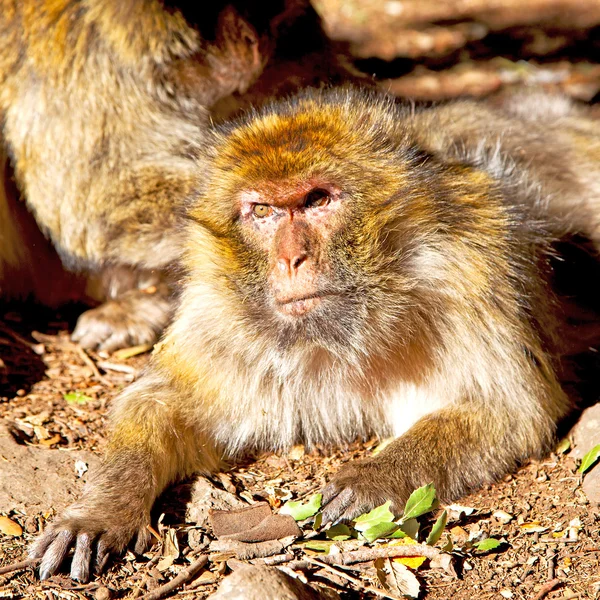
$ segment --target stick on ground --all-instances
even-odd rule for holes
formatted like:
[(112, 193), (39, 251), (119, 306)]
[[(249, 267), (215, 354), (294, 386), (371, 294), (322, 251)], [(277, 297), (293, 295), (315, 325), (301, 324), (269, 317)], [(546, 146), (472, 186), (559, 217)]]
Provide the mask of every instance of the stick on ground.
[(360, 589), (391, 600), (403, 600), (402, 598), (385, 591), (364, 584), (358, 579), (349, 575), (343, 571), (335, 568), (320, 561), (312, 558), (307, 558), (306, 561), (312, 564), (330, 572), (351, 582)]
[(28, 559), (23, 561), (7, 565), (3, 567), (0, 567), (0, 575), (2, 575), (30, 567), (33, 567), (37, 565), (40, 559)]
[(539, 591), (533, 599), (534, 600), (541, 600), (550, 592), (555, 588), (561, 583), (561, 579), (554, 579), (549, 581), (541, 587)]
[(174, 578), (166, 584), (147, 594), (141, 597), (140, 600), (159, 600), (193, 578), (208, 562), (208, 555), (203, 555), (188, 567), (184, 569)]

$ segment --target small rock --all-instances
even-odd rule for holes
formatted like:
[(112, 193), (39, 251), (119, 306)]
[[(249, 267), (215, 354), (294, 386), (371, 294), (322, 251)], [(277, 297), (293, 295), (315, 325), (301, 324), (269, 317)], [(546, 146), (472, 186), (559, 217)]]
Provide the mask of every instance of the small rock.
[(574, 458), (581, 459), (590, 450), (595, 446), (600, 443), (600, 402), (583, 411), (579, 420), (572, 430), (573, 442), (574, 447), (570, 454)]
[(583, 480), (582, 488), (589, 501), (593, 503), (600, 504), (600, 465), (596, 465), (594, 468), (586, 473)]
[(17, 523), (9, 518), (5, 516), (0, 516), (0, 532), (6, 535), (9, 535), (14, 537), (18, 537), (22, 535), (23, 531), (22, 527)]
[(328, 590), (319, 590), (292, 577), (275, 568), (253, 566), (245, 564), (236, 569), (232, 574), (225, 578), (215, 593), (209, 596), (209, 600), (263, 600), (267, 599), (288, 600), (327, 600), (340, 599), (337, 594)]
[(95, 600), (110, 600), (111, 596), (111, 591), (107, 588), (102, 586), (98, 588), (95, 592), (94, 597)]
[(37, 534), (40, 530), (37, 518), (33, 515), (26, 518), (25, 523), (25, 531), (30, 534)]
[(81, 478), (88, 470), (88, 466), (85, 462), (81, 460), (76, 460), (74, 466), (77, 476)]
[(500, 523), (505, 524), (509, 523), (514, 517), (511, 514), (501, 510), (498, 510), (494, 512), (492, 516), (497, 519)]
[(201, 530), (193, 528), (188, 531), (187, 543), (191, 550), (198, 551), (202, 548), (208, 546), (208, 542), (206, 538), (203, 534)]

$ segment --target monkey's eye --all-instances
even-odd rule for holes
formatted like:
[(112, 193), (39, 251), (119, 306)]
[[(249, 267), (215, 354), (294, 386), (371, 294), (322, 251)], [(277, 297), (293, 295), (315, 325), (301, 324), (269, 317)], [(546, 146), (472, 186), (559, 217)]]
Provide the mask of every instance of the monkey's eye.
[(305, 207), (321, 207), (326, 205), (330, 202), (331, 198), (329, 192), (324, 189), (314, 189), (307, 194), (305, 200)]
[(266, 204), (255, 204), (253, 208), (253, 215), (259, 218), (263, 218), (269, 216), (272, 212), (272, 207)]

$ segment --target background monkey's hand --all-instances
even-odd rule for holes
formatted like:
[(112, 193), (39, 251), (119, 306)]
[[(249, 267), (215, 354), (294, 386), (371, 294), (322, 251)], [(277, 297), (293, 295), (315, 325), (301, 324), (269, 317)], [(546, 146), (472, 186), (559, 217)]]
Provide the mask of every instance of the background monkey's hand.
[(77, 503), (68, 508), (63, 514), (35, 543), (30, 552), (30, 557), (42, 559), (39, 568), (40, 579), (46, 579), (56, 573), (67, 557), (70, 550), (74, 548), (70, 571), (71, 578), (83, 582), (88, 581), (92, 567), (97, 573), (103, 569), (110, 555), (121, 553), (131, 540), (135, 539), (135, 552), (143, 552), (148, 543), (150, 535), (147, 526), (150, 522), (150, 516), (143, 504), (123, 497), (115, 487), (111, 492), (97, 487), (95, 493), (85, 496)]
[(237, 91), (243, 94), (260, 74), (266, 61), (266, 56), (262, 55), (259, 49), (260, 40), (257, 33), (253, 27), (239, 15), (235, 9), (230, 6), (224, 9), (220, 15), (219, 19), (216, 44), (207, 48), (206, 60), (210, 67), (212, 87), (223, 90), (223, 94)]
[(172, 303), (169, 296), (158, 291), (152, 293), (142, 290), (132, 290), (91, 310), (86, 311), (80, 316), (72, 336), (73, 341), (77, 342), (84, 348), (112, 352), (120, 348), (134, 346), (142, 344), (154, 344), (171, 317)]

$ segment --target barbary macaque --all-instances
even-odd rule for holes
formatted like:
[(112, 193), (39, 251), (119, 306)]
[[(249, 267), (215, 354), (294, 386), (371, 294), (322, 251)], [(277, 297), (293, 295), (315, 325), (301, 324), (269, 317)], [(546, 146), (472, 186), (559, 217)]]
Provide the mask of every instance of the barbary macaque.
[(348, 520), (390, 499), (398, 512), (413, 489), (433, 481), (442, 501), (450, 501), (506, 473), (524, 459), (547, 450), (559, 420), (569, 412), (570, 402), (557, 380), (560, 316), (549, 285), (552, 275), (548, 256), (554, 241), (569, 232), (596, 233), (600, 136), (597, 124), (569, 101), (537, 93), (520, 98), (526, 109), (510, 97), (496, 105), (464, 101), (423, 109), (399, 106), (387, 97), (351, 88), (309, 91), (212, 130), (198, 159), (197, 188), (188, 206), (184, 261), (186, 270), (178, 310), (143, 375), (117, 398), (113, 407), (111, 440), (102, 466), (92, 477), (83, 494), (38, 540), (31, 555), (40, 558), (40, 577), (47, 578), (58, 570), (72, 547), (71, 577), (85, 582), (93, 565), (102, 568), (109, 554), (121, 552), (131, 540), (139, 552), (147, 543), (151, 507), (166, 486), (194, 473), (213, 473), (225, 461), (251, 450), (283, 451), (296, 443), (328, 447), (375, 435), (398, 438), (376, 457), (348, 464), (324, 488), (323, 521)]
[[(76, 299), (105, 302), (82, 315), (72, 337), (84, 347), (111, 351), (123, 346), (154, 342), (171, 317), (173, 302), (170, 269), (181, 253), (179, 207), (194, 188), (197, 151), (204, 141), (212, 107), (251, 87), (275, 52), (280, 35), (285, 38), (284, 46), (301, 38), (307, 43), (295, 50), (300, 55), (325, 42), (316, 13), (305, 0), (247, 0), (219, 1), (211, 4), (142, 0), (0, 0), (0, 217), (0, 287), (0, 298), (19, 298), (32, 295), (40, 302), (55, 305)], [(272, 75), (262, 89), (267, 92), (277, 77)], [(48, 236), (49, 244), (34, 226)], [(321, 61), (327, 65), (327, 51)]]

